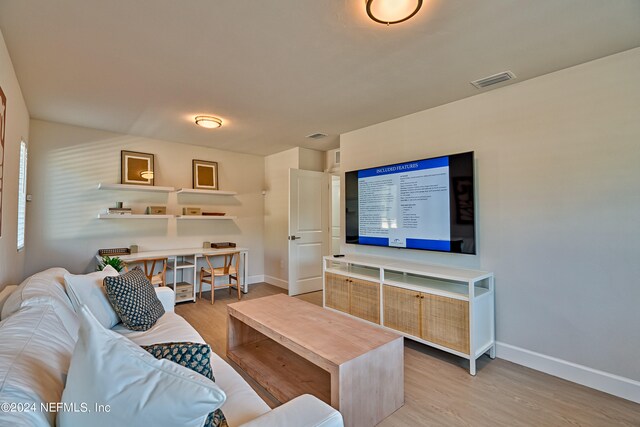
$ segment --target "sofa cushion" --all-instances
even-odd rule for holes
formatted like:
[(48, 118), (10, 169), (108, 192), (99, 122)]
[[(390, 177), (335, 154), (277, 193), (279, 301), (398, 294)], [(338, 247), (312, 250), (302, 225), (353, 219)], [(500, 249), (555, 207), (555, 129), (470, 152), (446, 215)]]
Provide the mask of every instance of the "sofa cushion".
[(243, 379), (241, 375), (219, 356), (213, 352), (211, 359), (211, 363), (213, 367), (216, 383), (224, 390), (227, 395), (227, 399), (221, 408), (230, 426), (239, 426), (264, 414), (271, 410), (269, 406), (259, 396), (247, 382)]
[(219, 407), (224, 402), (225, 394), (214, 382), (188, 369), (167, 360), (159, 360), (128, 339), (103, 327), (84, 305), (80, 309), (81, 324), (79, 338), (73, 353), (66, 384), (61, 401), (69, 405), (83, 402), (91, 409), (97, 404), (109, 404), (111, 410), (103, 412), (59, 412), (58, 425), (62, 427), (85, 425), (95, 427), (105, 426), (134, 425), (202, 427), (209, 413)]
[(64, 275), (66, 290), (75, 311), (78, 312), (80, 305), (86, 305), (100, 323), (106, 328), (110, 329), (121, 321), (120, 319), (109, 301), (104, 288), (103, 283), (104, 278), (118, 276), (119, 274), (112, 266), (106, 266), (102, 271), (98, 271), (88, 274), (80, 275), (76, 275), (68, 273)]
[[(178, 342), (174, 343), (165, 343), (141, 347), (158, 359), (166, 359), (172, 361), (192, 370), (214, 381), (210, 359), (211, 349), (209, 345), (190, 342)], [(203, 427), (227, 427), (225, 416), (219, 408), (209, 414)]]
[[(226, 362), (213, 351), (211, 357), (211, 363), (216, 382), (226, 393), (227, 399), (221, 408), (230, 426), (239, 426), (270, 411), (269, 407), (240, 375)], [(121, 324), (115, 326), (112, 330), (124, 335), (139, 345), (150, 345), (156, 343), (187, 341), (201, 343), (206, 343), (203, 339), (185, 319), (173, 312), (166, 312), (152, 328), (145, 332), (132, 331), (127, 329)]]
[(141, 346), (147, 346), (162, 343), (186, 341), (200, 343), (205, 343), (201, 337), (189, 323), (183, 318), (174, 312), (166, 312), (156, 323), (153, 327), (146, 331), (135, 331), (128, 329), (122, 324), (116, 325), (112, 330), (126, 337)]
[(104, 284), (108, 298), (113, 307), (125, 326), (130, 329), (140, 331), (145, 331), (151, 328), (164, 313), (164, 309), (154, 290), (153, 286), (149, 281), (142, 270), (137, 267), (121, 276), (105, 277)]
[(34, 274), (23, 281), (18, 287), (7, 299), (4, 304), (0, 318), (4, 320), (22, 308), (29, 306), (35, 306), (46, 305), (51, 306), (59, 318), (68, 333), (74, 340), (77, 339), (78, 324), (78, 320), (71, 303), (64, 289), (64, 275), (69, 272), (62, 268), (53, 268)]
[(1, 312), (5, 302), (11, 294), (12, 293), (14, 292), (17, 287), (16, 285), (8, 285), (3, 288), (0, 292), (0, 312)]
[(69, 272), (62, 268), (51, 268), (35, 274), (26, 278), (8, 298), (5, 302), (0, 315), (0, 319), (4, 319), (16, 312), (24, 305), (46, 303), (56, 302), (73, 309), (64, 289), (64, 275)]
[(54, 425), (55, 413), (41, 411), (41, 403), (60, 402), (75, 341), (69, 334), (50, 303), (40, 305), (26, 305), (0, 323), (0, 402), (24, 405), (34, 405), (36, 411), (10, 412), (0, 413), (0, 425), (22, 426), (27, 425), (39, 426)]

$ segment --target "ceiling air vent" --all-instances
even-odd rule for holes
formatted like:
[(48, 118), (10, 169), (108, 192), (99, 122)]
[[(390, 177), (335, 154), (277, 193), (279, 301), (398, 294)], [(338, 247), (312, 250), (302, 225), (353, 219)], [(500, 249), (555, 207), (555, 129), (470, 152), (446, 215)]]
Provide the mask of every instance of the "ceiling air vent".
[(324, 138), (328, 136), (327, 134), (321, 133), (317, 132), (319, 133), (314, 133), (306, 136), (306, 138), (313, 139), (315, 140)]
[(501, 72), (487, 77), (476, 80), (471, 82), (472, 85), (479, 89), (480, 89), (510, 80), (517, 78), (514, 73), (510, 71), (504, 71), (506, 72)]

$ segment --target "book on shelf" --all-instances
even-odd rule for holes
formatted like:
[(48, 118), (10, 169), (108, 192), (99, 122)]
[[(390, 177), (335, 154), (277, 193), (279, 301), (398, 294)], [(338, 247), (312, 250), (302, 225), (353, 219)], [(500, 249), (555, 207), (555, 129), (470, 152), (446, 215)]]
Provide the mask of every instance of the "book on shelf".
[(132, 214), (132, 212), (131, 208), (108, 208), (106, 211), (107, 214), (120, 215), (128, 215)]

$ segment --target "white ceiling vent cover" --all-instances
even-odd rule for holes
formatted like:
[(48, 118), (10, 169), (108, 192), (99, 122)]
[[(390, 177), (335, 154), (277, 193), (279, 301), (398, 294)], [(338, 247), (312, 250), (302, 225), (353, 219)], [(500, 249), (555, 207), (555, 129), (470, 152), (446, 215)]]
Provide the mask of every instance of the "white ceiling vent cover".
[(315, 140), (324, 138), (328, 136), (329, 135), (322, 133), (318, 132), (306, 136), (306, 138), (313, 139)]
[(510, 80), (517, 78), (514, 73), (510, 71), (505, 71), (487, 77), (476, 80), (471, 82), (472, 85), (479, 89), (480, 89)]

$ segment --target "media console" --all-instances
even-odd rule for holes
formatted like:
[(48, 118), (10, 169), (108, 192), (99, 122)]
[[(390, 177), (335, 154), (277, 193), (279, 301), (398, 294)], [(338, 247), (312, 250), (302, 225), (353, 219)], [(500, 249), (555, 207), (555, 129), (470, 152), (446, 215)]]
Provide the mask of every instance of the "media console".
[(407, 262), (387, 258), (355, 255), (347, 255), (339, 258), (327, 256), (323, 260), (323, 306), (393, 330), (411, 339), (454, 354), (469, 360), (470, 375), (476, 375), (476, 359), (489, 351), (490, 358), (495, 358), (495, 328), (494, 275), (489, 272)]

